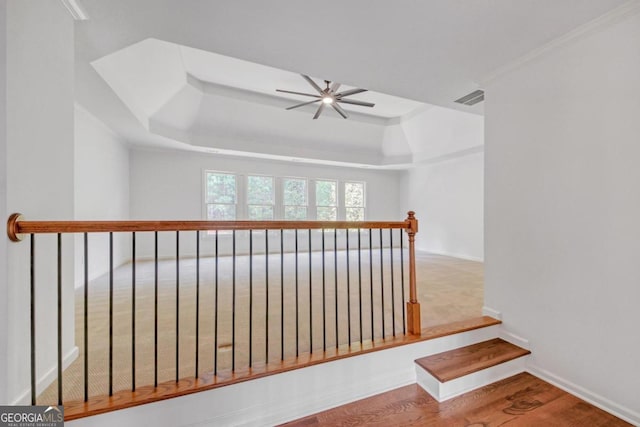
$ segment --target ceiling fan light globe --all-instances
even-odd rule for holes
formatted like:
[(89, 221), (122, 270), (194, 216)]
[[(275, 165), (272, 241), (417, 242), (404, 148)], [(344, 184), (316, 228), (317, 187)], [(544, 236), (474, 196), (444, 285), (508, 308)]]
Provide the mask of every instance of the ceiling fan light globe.
[(334, 101), (332, 97), (323, 97), (322, 102), (326, 104), (332, 104)]

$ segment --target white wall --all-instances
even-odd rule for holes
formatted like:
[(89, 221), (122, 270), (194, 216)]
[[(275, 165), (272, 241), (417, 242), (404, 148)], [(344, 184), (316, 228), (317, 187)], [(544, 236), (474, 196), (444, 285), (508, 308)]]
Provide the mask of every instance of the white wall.
[(432, 107), (402, 121), (402, 126), (413, 151), (414, 164), (404, 175), (402, 182), (404, 207), (415, 210), (420, 224), (419, 232), (416, 236), (416, 247), (421, 250), (467, 259), (482, 261), (484, 256), (484, 121), (482, 116), (438, 107)]
[[(11, 1), (7, 4), (7, 153), (7, 211), (21, 212), (29, 219), (73, 219), (73, 157), (73, 131), (74, 43), (73, 20), (61, 2), (35, 2)], [(7, 401), (28, 397), (30, 348), (29, 319), (29, 242), (8, 244), (8, 267), (9, 293), (7, 300), (9, 324), (7, 342), (10, 349), (6, 382), (8, 386)], [(55, 366), (56, 330), (56, 261), (55, 236), (42, 236), (37, 239), (36, 259), (37, 329), (38, 345), (37, 376), (44, 380)], [(65, 239), (63, 243), (65, 261), (63, 265), (63, 301), (73, 301), (73, 239)], [(74, 306), (64, 303), (63, 350), (65, 355), (72, 355)]]
[[(7, 146), (6, 117), (7, 112), (6, 103), (6, 88), (7, 84), (6, 55), (7, 38), (6, 27), (6, 0), (0, 0), (0, 46), (0, 218), (7, 218), (8, 214), (6, 205), (7, 199), (7, 170), (6, 144)], [(7, 395), (9, 346), (8, 341), (8, 300), (9, 294), (7, 276), (7, 239), (3, 238), (0, 241), (0, 404), (8, 403)]]
[(484, 153), (480, 152), (462, 155), (449, 160), (430, 163), (417, 164), (407, 172), (406, 178), (408, 193), (420, 225), (419, 232), (416, 236), (416, 247), (421, 250), (461, 258), (482, 261), (484, 256)]
[(432, 106), (413, 115), (408, 118), (402, 120), (402, 126), (413, 155), (414, 162), (431, 161), (445, 158), (449, 155), (476, 149), (484, 145), (484, 136), (483, 129), (484, 121), (482, 116), (436, 106)]
[(640, 16), (636, 14), (599, 31), (591, 33), (543, 55), (498, 78), (487, 87), (486, 116), (486, 259), (485, 304), (503, 313), (504, 327), (531, 341), (533, 371), (620, 413), (640, 425), (640, 372), (638, 368), (640, 311), (640, 221), (640, 166)]
[[(255, 173), (268, 175), (367, 181), (367, 220), (389, 220), (402, 221), (407, 217), (401, 208), (400, 173), (396, 171), (388, 171), (344, 168), (265, 160), (225, 157), (216, 155), (174, 151), (150, 151), (137, 149), (131, 151), (131, 219), (150, 220), (175, 220), (179, 219), (199, 220), (204, 218), (203, 201), (203, 170), (213, 170), (235, 172), (241, 174)], [(164, 233), (161, 237), (160, 252), (161, 256), (173, 256), (175, 252), (175, 236)], [(185, 232), (181, 242), (181, 254), (192, 256), (195, 252), (195, 243), (193, 237)], [(144, 257), (152, 256), (152, 248), (149, 241), (141, 240), (137, 247), (137, 253)], [(207, 244), (206, 248), (211, 249), (211, 245)]]
[[(74, 162), (75, 172), (75, 220), (124, 220), (129, 218), (129, 151), (126, 142), (95, 117), (76, 104), (75, 113), (75, 158)], [(90, 280), (108, 271), (108, 236), (104, 234), (90, 234), (88, 238), (89, 265), (88, 274)], [(130, 244), (125, 235), (117, 235), (114, 239), (114, 265), (120, 265), (130, 258)], [(84, 245), (82, 236), (76, 237), (75, 278), (76, 286), (84, 284)]]

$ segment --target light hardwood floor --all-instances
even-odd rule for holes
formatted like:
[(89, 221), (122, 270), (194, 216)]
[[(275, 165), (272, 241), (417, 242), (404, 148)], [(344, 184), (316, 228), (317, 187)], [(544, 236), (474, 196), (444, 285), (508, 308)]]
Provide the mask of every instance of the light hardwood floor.
[(416, 384), (407, 386), (316, 414), (285, 424), (289, 427), (318, 426), (336, 427), (347, 426), (415, 426), (448, 427), (458, 426), (473, 427), (521, 426), (532, 427), (570, 427), (629, 426), (631, 425), (548, 383), (527, 373), (522, 373), (444, 402), (439, 403)]

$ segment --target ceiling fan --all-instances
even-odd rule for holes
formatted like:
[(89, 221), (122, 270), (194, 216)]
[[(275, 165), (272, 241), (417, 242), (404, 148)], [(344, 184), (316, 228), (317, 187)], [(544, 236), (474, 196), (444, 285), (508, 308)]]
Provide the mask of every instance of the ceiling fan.
[(375, 104), (366, 102), (349, 99), (345, 99), (346, 97), (368, 91), (364, 89), (355, 88), (340, 92), (337, 91), (342, 84), (325, 80), (326, 87), (324, 90), (308, 76), (300, 74), (319, 94), (306, 93), (279, 89), (275, 91), (286, 93), (316, 98), (316, 99), (285, 108), (289, 110), (319, 102), (321, 103), (312, 119), (316, 119), (320, 116), (327, 105), (332, 107), (345, 119), (349, 117), (345, 110), (338, 104), (343, 103), (367, 107), (374, 107)]

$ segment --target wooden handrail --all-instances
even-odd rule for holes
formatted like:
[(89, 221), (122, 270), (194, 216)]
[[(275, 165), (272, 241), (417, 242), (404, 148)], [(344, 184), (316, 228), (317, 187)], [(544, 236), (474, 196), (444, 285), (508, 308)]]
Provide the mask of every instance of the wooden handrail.
[(127, 232), (181, 231), (250, 230), (323, 229), (402, 229), (406, 231), (409, 239), (409, 299), (406, 303), (407, 309), (407, 329), (410, 334), (420, 334), (421, 330), (420, 304), (417, 299), (417, 290), (415, 256), (415, 236), (418, 231), (418, 222), (413, 211), (409, 211), (405, 221), (390, 222), (386, 221), (249, 221), (203, 221), (199, 220), (187, 221), (25, 221), (21, 214), (15, 213), (10, 216), (7, 223), (7, 233), (10, 240), (18, 243), (26, 234), (61, 233)]
[(22, 214), (14, 214), (9, 217), (7, 225), (7, 233), (10, 240), (16, 242), (21, 240), (21, 235), (28, 234), (58, 233), (129, 232), (172, 231), (239, 230), (269, 230), (292, 229), (409, 229), (413, 226), (409, 220), (396, 222), (374, 221), (223, 221), (75, 221), (28, 221), (22, 220)]
[[(136, 366), (136, 232), (155, 232), (154, 361), (154, 391), (157, 385), (158, 318), (158, 232), (175, 232), (175, 300), (176, 328), (175, 385), (180, 382), (179, 332), (180, 280), (180, 231), (255, 230), (279, 230), (280, 256), (280, 275), (281, 363), (285, 358), (284, 307), (284, 230), (295, 230), (295, 290), (296, 360), (299, 354), (298, 230), (308, 230), (308, 249), (309, 329), (308, 334), (309, 354), (319, 347), (312, 337), (314, 323), (312, 317), (314, 307), (313, 300), (312, 240), (322, 239), (322, 353), (326, 354), (328, 346), (326, 341), (325, 230), (334, 230), (333, 235), (335, 302), (335, 340), (336, 352), (344, 344), (345, 336), (340, 340), (339, 328), (338, 241), (338, 229), (347, 230), (344, 236), (346, 263), (347, 319), (348, 338), (345, 344), (350, 347), (354, 341), (351, 335), (350, 268), (349, 255), (353, 247), (349, 247), (350, 230), (368, 230), (368, 243), (370, 290), (371, 341), (375, 342), (373, 250), (372, 229), (379, 230), (379, 268), (379, 280), (381, 340), (392, 335), (385, 332), (385, 318), (391, 310), (393, 337), (396, 337), (396, 305), (394, 298), (397, 293), (394, 286), (393, 229), (401, 236), (408, 234), (409, 297), (406, 301), (404, 249), (402, 237), (400, 243), (401, 285), (402, 301), (406, 302), (406, 310), (402, 310), (403, 334), (419, 338), (421, 334), (421, 318), (417, 292), (415, 249), (415, 236), (418, 230), (418, 222), (412, 210), (404, 221), (148, 221), (26, 221), (21, 214), (12, 214), (7, 221), (7, 233), (10, 240), (17, 242), (30, 235), (31, 395), (32, 406), (36, 403), (36, 371), (35, 250), (36, 234), (57, 234), (58, 358), (58, 404), (63, 403), (62, 335), (62, 281), (62, 234), (84, 233), (84, 354), (88, 355), (89, 282), (88, 277), (88, 233), (131, 233), (131, 350), (132, 383), (131, 394), (136, 392), (135, 372)], [(231, 374), (235, 375), (248, 367), (236, 368), (236, 319), (236, 313), (245, 310), (246, 300), (236, 300), (236, 235), (234, 231), (232, 243), (231, 313), (232, 335)], [(112, 393), (113, 365), (113, 234), (109, 234), (109, 397)], [(247, 233), (249, 248), (249, 326), (249, 340), (248, 369), (253, 369), (252, 345), (253, 305), (253, 233)], [(204, 378), (198, 366), (200, 311), (200, 240), (196, 239), (196, 317), (195, 377)], [(215, 350), (213, 377), (218, 375), (218, 268), (218, 240), (216, 236), (215, 243), (215, 304), (213, 310), (215, 317), (213, 346)], [(359, 298), (359, 336), (361, 347), (364, 342), (362, 309), (361, 244), (362, 234), (358, 234), (357, 245)], [(274, 304), (269, 305), (269, 232), (264, 237), (265, 270), (264, 279), (265, 298), (264, 305), (267, 315)], [(385, 304), (385, 279), (384, 262), (390, 262), (391, 304)], [(268, 315), (265, 321), (265, 364), (270, 363), (269, 350), (269, 323)], [(88, 359), (85, 355), (84, 374), (84, 403), (88, 403)], [(389, 256), (384, 260), (383, 228), (388, 230)], [(322, 230), (314, 239), (311, 229)], [(179, 390), (171, 394), (184, 393)]]

